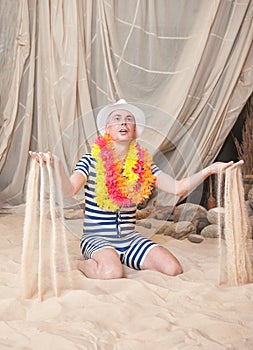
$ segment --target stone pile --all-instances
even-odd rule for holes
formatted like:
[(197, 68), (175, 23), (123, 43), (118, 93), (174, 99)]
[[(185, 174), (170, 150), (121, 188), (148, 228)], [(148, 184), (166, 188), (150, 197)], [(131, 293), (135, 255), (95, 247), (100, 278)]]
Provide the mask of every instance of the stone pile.
[[(224, 207), (216, 207), (208, 210), (201, 205), (190, 203), (184, 203), (175, 207), (169, 206), (161, 206), (155, 205), (154, 207), (137, 211), (137, 223), (141, 224), (141, 225), (149, 223), (151, 228), (151, 223), (147, 220), (151, 219), (164, 220), (164, 224), (156, 233), (170, 236), (179, 239), (189, 239), (191, 242), (198, 243), (202, 242), (206, 238), (219, 238), (219, 227), (221, 227), (221, 235), (223, 235), (222, 230), (224, 226)], [(251, 232), (253, 232), (253, 187), (248, 194), (248, 198), (244, 203), (248, 213)], [(145, 219), (144, 222), (141, 220)]]

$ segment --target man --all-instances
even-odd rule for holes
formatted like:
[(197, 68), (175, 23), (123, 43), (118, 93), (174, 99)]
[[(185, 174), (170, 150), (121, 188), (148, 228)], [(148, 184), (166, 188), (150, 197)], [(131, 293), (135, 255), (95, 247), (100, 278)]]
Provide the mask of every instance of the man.
[[(124, 100), (120, 100), (116, 103), (105, 107), (98, 113), (97, 123), (101, 136), (96, 140), (91, 153), (83, 156), (77, 164), (73, 173), (69, 179), (59, 161), (63, 188), (65, 196), (74, 195), (84, 186), (85, 190), (85, 214), (83, 232), (80, 245), (84, 259), (76, 259), (71, 262), (72, 268), (80, 270), (86, 277), (100, 279), (111, 279), (123, 277), (123, 264), (135, 269), (144, 270), (154, 270), (171, 276), (175, 276), (183, 272), (182, 266), (174, 255), (165, 248), (144, 237), (135, 230), (135, 217), (137, 204), (147, 198), (154, 186), (166, 192), (180, 196), (188, 194), (209, 176), (217, 172), (224, 163), (215, 163), (195, 174), (178, 181), (162, 171), (153, 163), (146, 150), (141, 147), (136, 141), (145, 126), (145, 116), (142, 110), (128, 103)], [(46, 154), (30, 152), (31, 156), (39, 160), (45, 160)]]

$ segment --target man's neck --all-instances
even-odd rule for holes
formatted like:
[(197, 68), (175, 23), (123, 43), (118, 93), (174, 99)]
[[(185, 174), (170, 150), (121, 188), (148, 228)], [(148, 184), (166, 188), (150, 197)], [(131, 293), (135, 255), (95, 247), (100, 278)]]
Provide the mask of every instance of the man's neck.
[(131, 140), (129, 141), (114, 141), (113, 146), (114, 146), (114, 150), (116, 154), (119, 158), (119, 159), (124, 160), (128, 152), (131, 141)]

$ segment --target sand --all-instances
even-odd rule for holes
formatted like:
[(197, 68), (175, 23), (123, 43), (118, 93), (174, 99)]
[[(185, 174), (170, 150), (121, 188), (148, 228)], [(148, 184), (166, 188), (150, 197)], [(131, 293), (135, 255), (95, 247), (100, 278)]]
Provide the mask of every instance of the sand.
[[(208, 350), (229, 349), (241, 350), (253, 348), (253, 283), (234, 287), (219, 285), (219, 258), (218, 239), (206, 239), (200, 244), (195, 244), (185, 240), (180, 241), (161, 235), (154, 235), (154, 239), (172, 251), (180, 259), (185, 273), (176, 277), (169, 277), (157, 272), (125, 270), (125, 278), (117, 280), (105, 281), (87, 279), (78, 271), (72, 271), (73, 289), (66, 289), (64, 271), (59, 278), (62, 282), (59, 297), (55, 297), (50, 288), (43, 301), (39, 301), (36, 296), (31, 299), (21, 299), (20, 277), (24, 214), (9, 211), (0, 215), (1, 248), (0, 263), (0, 274), (1, 278), (0, 293), (0, 349), (72, 350), (77, 349), (135, 350), (202, 349)], [(68, 220), (67, 242), (70, 255), (79, 255), (79, 239), (72, 229), (81, 230), (81, 220)], [(155, 225), (153, 221), (153, 230), (141, 229), (146, 236), (152, 235)]]

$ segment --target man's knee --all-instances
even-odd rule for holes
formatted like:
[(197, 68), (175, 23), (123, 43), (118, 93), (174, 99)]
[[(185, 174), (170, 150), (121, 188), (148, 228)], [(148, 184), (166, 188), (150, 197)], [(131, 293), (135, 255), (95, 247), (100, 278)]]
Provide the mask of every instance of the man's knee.
[(175, 261), (172, 265), (171, 267), (170, 265), (170, 270), (169, 274), (172, 276), (176, 276), (181, 274), (183, 273), (183, 269), (181, 265), (178, 261)]
[(123, 277), (123, 267), (121, 263), (119, 262), (120, 263), (108, 264), (104, 265), (100, 270), (100, 278), (106, 280), (114, 279), (118, 279)]
[(123, 276), (123, 267), (118, 255), (114, 250), (110, 249), (105, 249), (100, 251), (95, 255), (94, 256), (97, 262), (99, 278), (101, 279), (105, 279), (105, 280), (122, 278)]
[(143, 269), (146, 269), (153, 270), (161, 272), (170, 276), (175, 276), (179, 275), (183, 273), (183, 269), (180, 263), (175, 256), (171, 253), (165, 248), (160, 246), (156, 246), (149, 252), (145, 260), (143, 265)]

